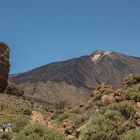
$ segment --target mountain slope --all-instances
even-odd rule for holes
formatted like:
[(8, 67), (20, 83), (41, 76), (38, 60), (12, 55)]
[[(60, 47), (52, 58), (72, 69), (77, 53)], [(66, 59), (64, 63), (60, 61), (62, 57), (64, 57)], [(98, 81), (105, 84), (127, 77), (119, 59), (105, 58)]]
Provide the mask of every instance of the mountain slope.
[(65, 101), (71, 105), (81, 104), (83, 102), (89, 97), (91, 90), (92, 90), (98, 85), (102, 83), (107, 83), (114, 86), (120, 86), (125, 76), (131, 73), (140, 73), (140, 58), (129, 56), (122, 54), (114, 52), (106, 52), (97, 50), (93, 54), (85, 56), (78, 58), (76, 58), (66, 61), (54, 63), (43, 66), (27, 72), (16, 75), (14, 75), (10, 77), (10, 81), (21, 86), (24, 89), (27, 96), (32, 96), (40, 99), (46, 101), (46, 100), (55, 103), (60, 101)]

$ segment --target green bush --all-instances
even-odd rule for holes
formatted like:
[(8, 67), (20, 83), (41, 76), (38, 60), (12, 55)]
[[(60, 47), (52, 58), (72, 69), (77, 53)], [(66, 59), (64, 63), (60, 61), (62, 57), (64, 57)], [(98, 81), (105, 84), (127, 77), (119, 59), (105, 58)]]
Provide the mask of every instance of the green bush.
[(124, 118), (119, 111), (113, 110), (107, 110), (109, 111), (105, 112), (105, 117), (110, 120), (112, 121), (119, 122), (117, 123), (121, 122), (121, 123), (126, 120)]
[(31, 116), (32, 115), (32, 111), (30, 109), (26, 109), (25, 111), (24, 109), (24, 115)]
[(126, 85), (131, 85), (135, 84), (140, 83), (140, 74), (130, 74), (129, 76), (124, 79), (124, 83), (128, 84)]
[(38, 124), (34, 125), (30, 125), (26, 127), (18, 134), (17, 135), (15, 139), (16, 140), (67, 140), (65, 136), (64, 135), (59, 133), (54, 130), (50, 129), (46, 126), (42, 125), (37, 125)]
[(12, 140), (13, 136), (12, 133), (4, 132), (5, 133), (0, 133), (0, 140)]
[(140, 102), (140, 93), (136, 91), (127, 91), (129, 92), (125, 93), (126, 99), (129, 100), (134, 100), (136, 102)]
[(122, 134), (121, 140), (140, 140), (140, 129), (133, 129), (135, 130), (131, 130), (126, 133), (123, 135)]
[[(118, 129), (120, 129), (118, 124), (117, 121), (120, 122), (124, 123), (123, 122), (123, 118), (121, 118), (121, 115), (117, 112), (118, 113), (113, 112), (115, 113), (111, 113), (115, 115), (111, 115), (114, 119), (110, 120), (109, 117), (110, 116), (109, 113), (106, 113), (106, 117), (103, 115), (99, 115), (93, 116), (89, 122), (86, 127), (82, 132), (80, 138), (80, 140), (119, 140)], [(115, 121), (113, 120), (117, 120)]]
[(131, 102), (127, 101), (122, 101), (122, 102), (110, 104), (108, 107), (110, 110), (117, 110), (127, 119), (128, 119), (135, 114), (136, 111), (134, 106), (133, 106)]

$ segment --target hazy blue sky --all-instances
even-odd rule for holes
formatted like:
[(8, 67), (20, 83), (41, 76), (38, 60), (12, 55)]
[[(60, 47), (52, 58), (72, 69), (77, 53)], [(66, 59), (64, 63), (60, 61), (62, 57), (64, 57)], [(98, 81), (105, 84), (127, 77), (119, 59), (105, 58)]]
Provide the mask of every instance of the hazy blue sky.
[(6, 42), (11, 49), (11, 73), (15, 73), (24, 71), (29, 70), (38, 66), (52, 62), (56, 61), (65, 60), (71, 58), (80, 56), (91, 53), (97, 49), (102, 49), (108, 51), (117, 51), (123, 53), (134, 55), (140, 57), (140, 0), (0, 0), (0, 40)]

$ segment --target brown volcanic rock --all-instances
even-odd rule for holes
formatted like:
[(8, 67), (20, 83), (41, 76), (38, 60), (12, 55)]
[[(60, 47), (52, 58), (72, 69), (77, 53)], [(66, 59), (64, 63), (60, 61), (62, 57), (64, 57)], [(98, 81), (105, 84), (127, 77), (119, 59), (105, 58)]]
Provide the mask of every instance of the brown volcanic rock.
[(14, 95), (15, 96), (20, 97), (24, 95), (24, 91), (17, 86), (11, 83), (8, 83), (8, 85), (6, 89), (5, 88), (5, 93), (10, 95)]
[(9, 60), (9, 53), (10, 51), (8, 47), (5, 43), (0, 42), (0, 91), (2, 92), (6, 89), (8, 82), (7, 83), (8, 79), (9, 69), (10, 65)]

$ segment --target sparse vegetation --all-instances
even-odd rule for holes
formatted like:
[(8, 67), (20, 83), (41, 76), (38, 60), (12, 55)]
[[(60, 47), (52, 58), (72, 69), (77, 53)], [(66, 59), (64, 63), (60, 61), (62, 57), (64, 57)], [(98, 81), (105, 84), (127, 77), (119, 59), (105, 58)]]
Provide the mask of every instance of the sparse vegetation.
[(58, 110), (63, 109), (67, 107), (67, 105), (66, 101), (64, 101), (58, 100), (60, 101), (56, 101), (55, 105), (55, 109)]
[(77, 118), (77, 115), (74, 113), (63, 113), (65, 114), (61, 114), (58, 118), (57, 117), (54, 121), (55, 124), (59, 125), (63, 123), (63, 121), (67, 120), (71, 120), (71, 121), (75, 122)]
[[(116, 88), (106, 85), (102, 85), (98, 87), (94, 90), (92, 95), (90, 99), (86, 103), (76, 107), (70, 109), (64, 108), (64, 102), (58, 102), (57, 109), (53, 114), (42, 111), (42, 117), (46, 116), (51, 123), (52, 127), (54, 125), (51, 129), (47, 127), (47, 123), (43, 124), (30, 124), (29, 121), (32, 115), (32, 108), (30, 107), (30, 103), (15, 99), (12, 95), (10, 98), (16, 103), (10, 104), (2, 102), (0, 104), (0, 116), (1, 114), (0, 122), (1, 126), (4, 123), (12, 122), (12, 127), (13, 133), (1, 133), (0, 137), (2, 140), (6, 139), (7, 140), (39, 140), (66, 140), (68, 135), (70, 135), (76, 139), (83, 140), (140, 140), (140, 129), (139, 131), (140, 123), (140, 89), (139, 76), (133, 75), (123, 80), (125, 85), (120, 88)], [(59, 128), (63, 130), (62, 134), (58, 132)], [(47, 119), (42, 118), (46, 123)], [(135, 80), (133, 82), (133, 77), (134, 76)], [(1, 96), (6, 96), (5, 94)]]
[(25, 119), (22, 119), (18, 120), (15, 122), (14, 123), (12, 126), (12, 131), (16, 133), (18, 133), (22, 130), (28, 125), (28, 121)]

